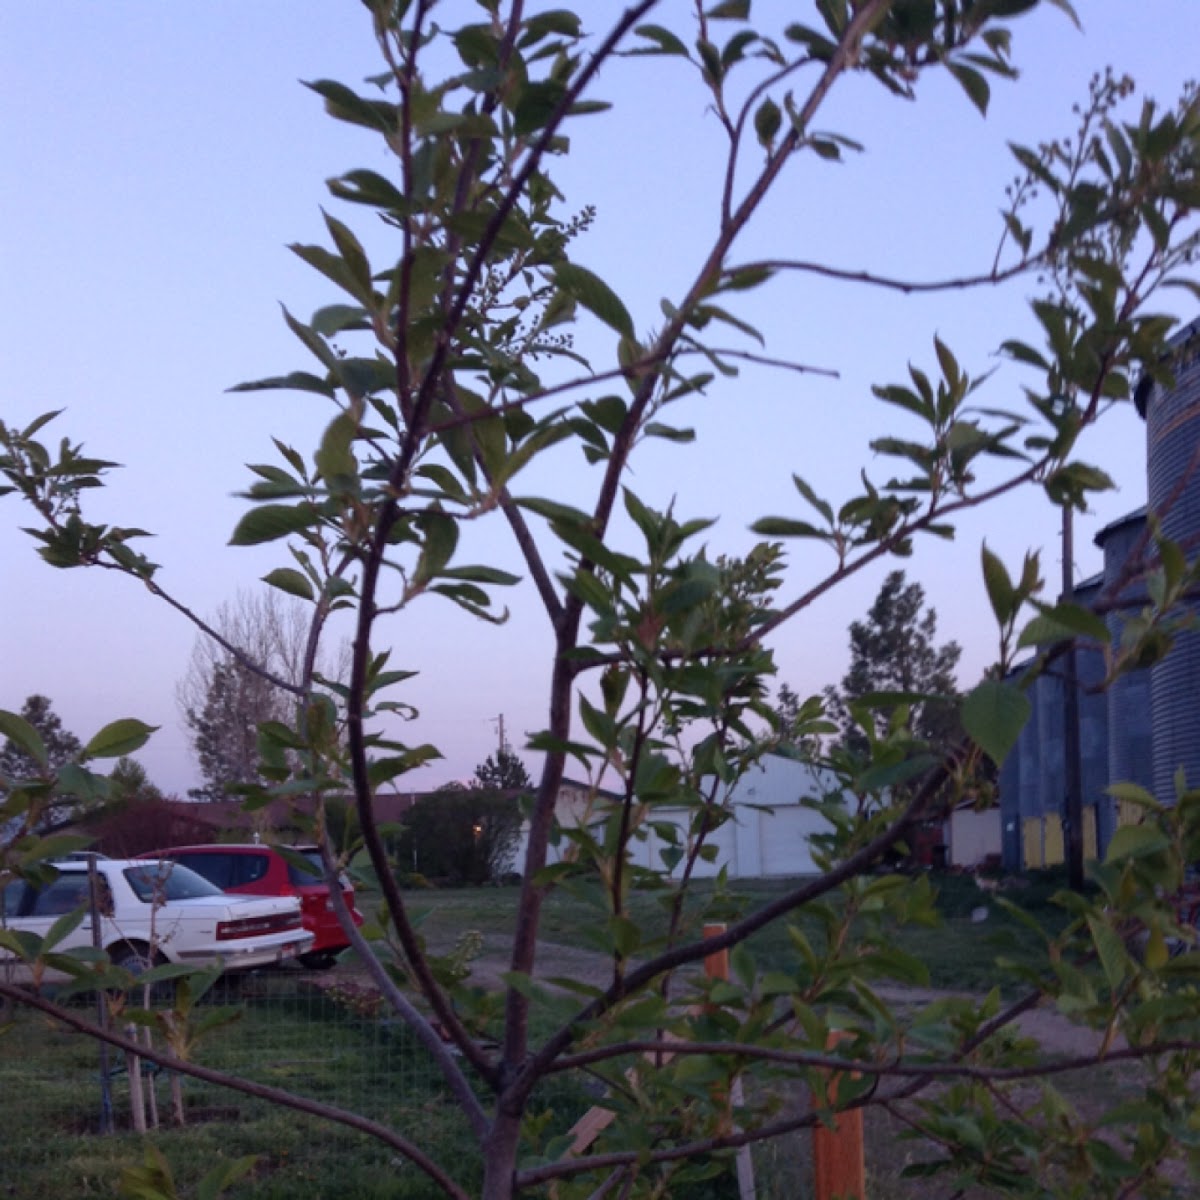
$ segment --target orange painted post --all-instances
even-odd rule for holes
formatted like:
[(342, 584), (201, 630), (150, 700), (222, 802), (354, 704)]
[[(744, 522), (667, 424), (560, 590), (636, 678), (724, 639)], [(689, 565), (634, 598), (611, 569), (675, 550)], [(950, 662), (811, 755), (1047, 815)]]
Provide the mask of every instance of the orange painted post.
[[(706, 976), (711, 979), (728, 980), (729, 976), (729, 952), (727, 948), (705, 956), (704, 967)], [(706, 924), (703, 928), (703, 935), (706, 940), (725, 932), (726, 925), (722, 924)]]
[[(853, 1109), (837, 1115), (832, 1129), (820, 1123), (814, 1127), (812, 1138), (814, 1169), (814, 1200), (865, 1200), (865, 1162), (862, 1109)], [(828, 1076), (826, 1099), (836, 1105), (839, 1075), (831, 1072)], [(829, 1036), (828, 1048), (833, 1048), (841, 1038), (836, 1032)]]

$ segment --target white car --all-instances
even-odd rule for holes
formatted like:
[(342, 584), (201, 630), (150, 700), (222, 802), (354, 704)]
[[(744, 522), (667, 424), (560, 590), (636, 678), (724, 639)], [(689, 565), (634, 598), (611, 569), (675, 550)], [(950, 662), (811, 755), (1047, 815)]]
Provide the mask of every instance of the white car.
[[(74, 861), (55, 864), (57, 878), (41, 887), (19, 880), (9, 883), (0, 893), (0, 927), (45, 936), (60, 917), (82, 907), (85, 919), (53, 950), (57, 953), (94, 946), (92, 913), (99, 917), (99, 943), (114, 963), (136, 973), (165, 962), (203, 966), (221, 962), (226, 971), (240, 971), (277, 963), (303, 954), (311, 947), (312, 935), (303, 928), (299, 901), (294, 897), (256, 897), (228, 895), (186, 867), (169, 862), (96, 858), (97, 895), (91, 904), (87, 862)], [(0, 945), (0, 970), (10, 966), (18, 979), (29, 971), (8, 949)], [(47, 981), (65, 979), (65, 974), (46, 972)]]

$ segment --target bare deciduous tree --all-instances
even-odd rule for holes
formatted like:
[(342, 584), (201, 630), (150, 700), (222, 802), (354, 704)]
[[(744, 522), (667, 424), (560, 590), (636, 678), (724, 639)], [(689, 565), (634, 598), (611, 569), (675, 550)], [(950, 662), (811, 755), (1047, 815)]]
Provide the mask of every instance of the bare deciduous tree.
[(277, 681), (299, 691), (314, 672), (336, 681), (348, 676), (348, 647), (343, 645), (329, 668), (310, 663), (312, 620), (309, 606), (272, 588), (256, 591), (239, 590), (234, 599), (221, 605), (208, 623), (223, 636), (223, 645), (202, 632), (197, 636), (186, 673), (177, 687), (177, 703), (190, 738), (204, 784), (190, 793), (195, 799), (224, 799), (231, 785), (252, 783), (259, 780), (258, 725), (264, 721), (293, 722), (297, 698)]

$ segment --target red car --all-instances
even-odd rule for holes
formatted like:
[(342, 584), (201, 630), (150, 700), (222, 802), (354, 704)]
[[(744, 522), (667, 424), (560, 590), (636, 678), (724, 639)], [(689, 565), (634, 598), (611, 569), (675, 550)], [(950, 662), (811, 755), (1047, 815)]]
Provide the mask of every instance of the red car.
[[(176, 847), (157, 851), (142, 857), (171, 860), (187, 867), (227, 893), (299, 897), (303, 927), (313, 935), (313, 945), (298, 960), (312, 969), (326, 969), (333, 965), (337, 956), (349, 944), (332, 905), (319, 850), (310, 846), (286, 847), (291, 856), (298, 856), (309, 864), (309, 870), (285, 857), (276, 848), (262, 844), (206, 844)], [(356, 925), (362, 926), (363, 919), (356, 909), (353, 889), (343, 875), (342, 895)]]

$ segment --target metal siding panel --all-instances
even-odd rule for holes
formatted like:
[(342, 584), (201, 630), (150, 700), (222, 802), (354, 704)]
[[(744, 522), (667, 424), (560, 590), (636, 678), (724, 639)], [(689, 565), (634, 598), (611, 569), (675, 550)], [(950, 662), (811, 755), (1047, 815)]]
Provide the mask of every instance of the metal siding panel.
[[(1147, 407), (1149, 507), (1160, 516), (1164, 535), (1176, 541), (1195, 538), (1200, 531), (1200, 482), (1188, 474), (1200, 445), (1200, 345), (1193, 345), (1177, 366), (1175, 385), (1170, 391), (1154, 388)], [(1191, 786), (1200, 781), (1200, 705), (1196, 702), (1200, 683), (1200, 636), (1193, 633), (1180, 636), (1168, 657), (1152, 670), (1150, 693), (1153, 728), (1153, 788), (1160, 802), (1175, 802), (1174, 775), (1181, 766)], [(1200, 322), (1193, 322), (1175, 341), (1180, 343), (1196, 337)]]
[(794, 806), (777, 809), (773, 815), (765, 815), (761, 825), (761, 852), (762, 872), (764, 876), (789, 876), (815, 873), (816, 869), (812, 857), (808, 839), (814, 833), (829, 826), (820, 816), (810, 810)]

